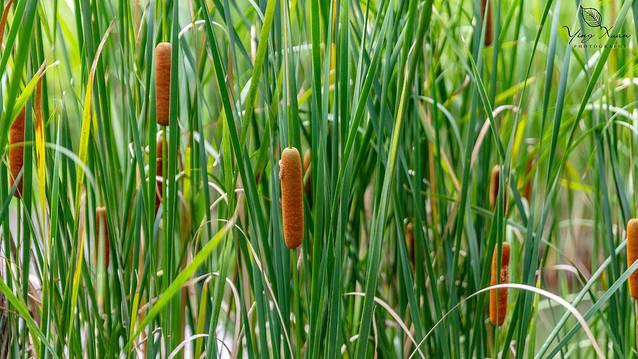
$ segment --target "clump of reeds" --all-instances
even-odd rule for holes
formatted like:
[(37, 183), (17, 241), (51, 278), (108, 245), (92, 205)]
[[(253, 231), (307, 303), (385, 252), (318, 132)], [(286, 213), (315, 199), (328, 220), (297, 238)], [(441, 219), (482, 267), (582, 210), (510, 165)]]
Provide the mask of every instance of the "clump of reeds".
[[(481, 17), (486, 16), (485, 25), (484, 46), (487, 47), (491, 46), (493, 41), (493, 37), (492, 18), (491, 4), (488, 4), (488, 0), (481, 0)], [(487, 13), (485, 12), (487, 7)]]
[[(502, 326), (506, 317), (508, 292), (507, 288), (496, 289), (490, 290), (489, 314), (490, 322), (496, 326)], [(497, 249), (495, 248), (493, 256), (490, 285), (504, 284), (509, 282), (509, 275), (508, 270), (510, 258), (510, 244), (506, 242), (502, 244), (500, 267), (497, 255)]]
[[(106, 211), (106, 207), (97, 207), (95, 216), (96, 222), (96, 238), (100, 241), (102, 237), (104, 241), (104, 259), (105, 267), (108, 267), (109, 263), (110, 256), (110, 252), (108, 240), (109, 240), (107, 220)], [(98, 242), (98, 250), (102, 242)], [(97, 252), (96, 253), (97, 258)]]
[[(14, 121), (10, 129), (9, 138), (10, 149), (9, 152), (10, 177), (10, 184), (12, 188), (15, 184), (16, 178), (18, 177), (23, 167), (24, 146), (25, 114), (25, 109), (23, 108)], [(16, 198), (22, 198), (23, 182), (21, 178), (17, 183), (14, 194)]]
[(155, 212), (156, 214), (162, 202), (163, 194), (163, 150), (164, 144), (163, 137), (158, 136), (157, 142), (156, 159), (156, 174), (155, 207)]
[(282, 212), (284, 232), (284, 239), (287, 247), (292, 249), (297, 247), (302, 243), (304, 235), (304, 219), (303, 196), (302, 173), (302, 165), (299, 152), (294, 146), (286, 149), (281, 153), (280, 168), (280, 175), (282, 198)]
[[(628, 221), (627, 226), (627, 242), (626, 246), (627, 254), (627, 267), (631, 266), (638, 258), (638, 218), (633, 218)], [(638, 299), (638, 271), (634, 271), (628, 279), (630, 294), (634, 299)]]
[(162, 42), (157, 45), (156, 50), (156, 114), (158, 124), (165, 126), (169, 125), (170, 96), (171, 74), (171, 55), (172, 47), (170, 43)]

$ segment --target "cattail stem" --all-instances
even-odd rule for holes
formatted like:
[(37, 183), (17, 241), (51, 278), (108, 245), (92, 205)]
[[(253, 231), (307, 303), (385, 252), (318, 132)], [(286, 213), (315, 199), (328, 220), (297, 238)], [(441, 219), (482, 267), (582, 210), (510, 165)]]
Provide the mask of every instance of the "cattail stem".
[[(23, 167), (24, 146), (23, 144), (24, 140), (25, 120), (25, 109), (23, 108), (14, 121), (10, 129), (9, 138), (10, 149), (9, 152), (10, 176), (11, 174), (10, 183), (11, 187), (15, 186), (15, 181), (19, 175)], [(22, 198), (23, 182), (21, 178), (17, 184), (14, 194), (16, 198)]]
[(162, 42), (156, 46), (156, 113), (158, 125), (166, 126), (169, 124), (170, 97), (171, 73), (171, 55), (172, 47), (170, 43)]
[(311, 151), (307, 150), (304, 154), (303, 161), (303, 166), (304, 184), (303, 182), (304, 189), (304, 193), (306, 197), (311, 208), (312, 208), (312, 179), (311, 170), (312, 172), (311, 163)]
[[(493, 38), (492, 17), (491, 4), (488, 4), (488, 0), (481, 0), (481, 17), (487, 16), (485, 26), (484, 45), (486, 47), (492, 46)], [(487, 13), (485, 12), (487, 7)]]
[(251, 59), (252, 63), (255, 63), (256, 59), (257, 50), (258, 46), (259, 34), (255, 25), (251, 25), (250, 30), (250, 35), (251, 43), (250, 41)]
[[(105, 269), (109, 266), (110, 253), (109, 242), (108, 228), (106, 212), (106, 207), (97, 207), (95, 216), (96, 220), (96, 237), (99, 241), (102, 237), (104, 240), (104, 257)], [(98, 241), (98, 251), (96, 254), (96, 259), (99, 254), (99, 247), (102, 243)]]
[(162, 137), (157, 138), (156, 164), (156, 174), (155, 207), (155, 213), (157, 214), (158, 209), (161, 204), (163, 196), (163, 154), (164, 142)]
[[(503, 325), (507, 311), (507, 304), (508, 292), (507, 288), (500, 288), (498, 289), (490, 290), (489, 317), (492, 324), (499, 327)], [(500, 267), (498, 261), (497, 250), (495, 249), (493, 256), (492, 265), (490, 285), (504, 284), (509, 282), (509, 277), (508, 270), (510, 258), (510, 245), (506, 242), (502, 244)]]
[(297, 247), (302, 243), (304, 235), (303, 187), (302, 182), (302, 165), (300, 155), (297, 149), (291, 147), (284, 150), (281, 155), (280, 166), (280, 174), (282, 198), (282, 212), (284, 232), (284, 239), (287, 247), (293, 249)]
[(304, 153), (303, 164), (304, 174), (307, 173), (310, 167), (311, 163), (311, 152), (312, 151), (308, 150)]
[[(631, 266), (638, 258), (638, 219), (634, 218), (628, 221), (627, 226), (627, 267)], [(638, 300), (638, 271), (634, 271), (628, 279), (629, 288), (631, 297)]]

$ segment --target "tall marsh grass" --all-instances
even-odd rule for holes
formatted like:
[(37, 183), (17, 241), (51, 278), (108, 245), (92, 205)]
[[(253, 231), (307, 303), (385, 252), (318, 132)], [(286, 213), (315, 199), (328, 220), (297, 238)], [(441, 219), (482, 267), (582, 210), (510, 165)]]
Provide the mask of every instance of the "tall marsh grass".
[(290, 0), (0, 0), (0, 309), (0, 357), (77, 358), (148, 357), (270, 358), (637, 357), (636, 306), (636, 222), (638, 203), (637, 2), (626, 0), (448, 0)]

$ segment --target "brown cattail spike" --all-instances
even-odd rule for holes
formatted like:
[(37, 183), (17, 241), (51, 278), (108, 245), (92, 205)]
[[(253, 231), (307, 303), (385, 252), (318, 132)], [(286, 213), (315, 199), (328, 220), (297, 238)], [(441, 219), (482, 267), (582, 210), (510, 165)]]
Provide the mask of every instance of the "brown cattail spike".
[[(23, 167), (23, 162), (24, 148), (23, 144), (24, 140), (25, 114), (25, 109), (23, 108), (14, 121), (10, 129), (9, 137), (10, 151), (9, 149), (10, 179), (10, 184), (13, 188), (16, 179), (19, 175)], [(21, 178), (17, 185), (14, 194), (16, 198), (22, 198), (23, 182)]]
[(158, 124), (165, 126), (169, 125), (169, 118), (171, 74), (171, 55), (172, 47), (170, 43), (164, 42), (157, 45), (156, 50), (156, 114)]
[(164, 142), (162, 137), (157, 138), (156, 164), (156, 175), (155, 206), (155, 212), (156, 214), (162, 201), (163, 193), (163, 152)]
[[(507, 288), (500, 288), (498, 289), (490, 290), (489, 317), (492, 324), (496, 326), (502, 326), (506, 317), (507, 309), (507, 303), (508, 293)], [(493, 256), (490, 285), (504, 284), (509, 282), (508, 268), (510, 259), (510, 245), (506, 242), (502, 244), (500, 267), (500, 269), (497, 254), (497, 248), (495, 248)]]
[(524, 190), (524, 195), (528, 202), (531, 201), (532, 188), (533, 176), (533, 168), (535, 163), (534, 159), (531, 155), (528, 159), (526, 169), (526, 176), (527, 178)]
[[(110, 253), (109, 242), (108, 227), (105, 207), (96, 207), (96, 237), (99, 241), (103, 234), (104, 244), (104, 259), (105, 267), (109, 266)], [(98, 254), (100, 252), (96, 252), (96, 259)], [(101, 244), (98, 242), (98, 246)]]
[(491, 173), (490, 182), (490, 187), (489, 198), (490, 206), (493, 208), (495, 205), (498, 194), (499, 188), (500, 167), (497, 165), (495, 166), (494, 166)]
[[(634, 218), (628, 221), (627, 226), (627, 267), (631, 266), (638, 258), (638, 219)], [(631, 297), (638, 300), (638, 271), (634, 271), (628, 279), (628, 281)]]
[[(483, 16), (487, 16), (485, 23), (484, 47), (488, 47), (491, 46), (493, 41), (492, 16), (491, 9), (491, 4), (488, 4), (488, 0), (481, 0), (481, 19)], [(487, 13), (485, 12), (487, 7)], [(481, 24), (482, 26), (482, 21)]]
[(302, 173), (302, 165), (300, 155), (297, 149), (291, 147), (284, 150), (281, 155), (280, 166), (280, 174), (282, 198), (282, 212), (284, 232), (284, 239), (287, 247), (293, 249), (297, 247), (302, 243), (304, 235), (304, 219), (303, 196)]
[[(490, 185), (489, 200), (491, 208), (496, 209), (496, 201), (498, 197), (499, 190), (500, 184), (500, 167), (497, 165), (495, 165), (492, 170), (490, 180)], [(504, 209), (504, 213), (507, 213), (508, 209), (508, 199), (507, 190), (503, 195)]]

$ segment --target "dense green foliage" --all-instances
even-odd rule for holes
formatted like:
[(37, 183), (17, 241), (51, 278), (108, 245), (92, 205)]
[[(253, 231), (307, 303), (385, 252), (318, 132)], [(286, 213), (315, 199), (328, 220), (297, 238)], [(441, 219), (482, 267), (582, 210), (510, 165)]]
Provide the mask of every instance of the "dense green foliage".
[[(626, 266), (625, 225), (638, 208), (638, 112), (636, 108), (638, 2), (627, 0), (548, 1), (490, 0), (486, 11), (479, 0), (333, 0), (41, 0), (0, 0), (8, 20), (0, 24), (0, 254), (0, 352), (13, 357), (188, 357), (307, 358), (424, 357), (638, 357), (635, 305), (625, 282), (638, 263)], [(304, 180), (305, 240), (296, 250), (289, 250), (283, 240), (279, 155), (287, 146), (311, 153)], [(488, 320), (491, 265), (506, 241), (511, 247), (509, 298), (505, 323), (497, 329)], [(172, 43), (169, 126), (156, 123), (155, 46), (162, 41)], [(10, 185), (9, 152), (24, 145), (23, 190), (19, 199)], [(26, 110), (24, 143), (11, 143), (9, 133), (13, 119), (24, 106)], [(494, 166), (500, 167), (495, 204), (490, 206), (490, 175)], [(106, 207), (107, 231), (97, 231), (97, 207)], [(158, 211), (155, 207), (156, 189), (163, 191)]]

